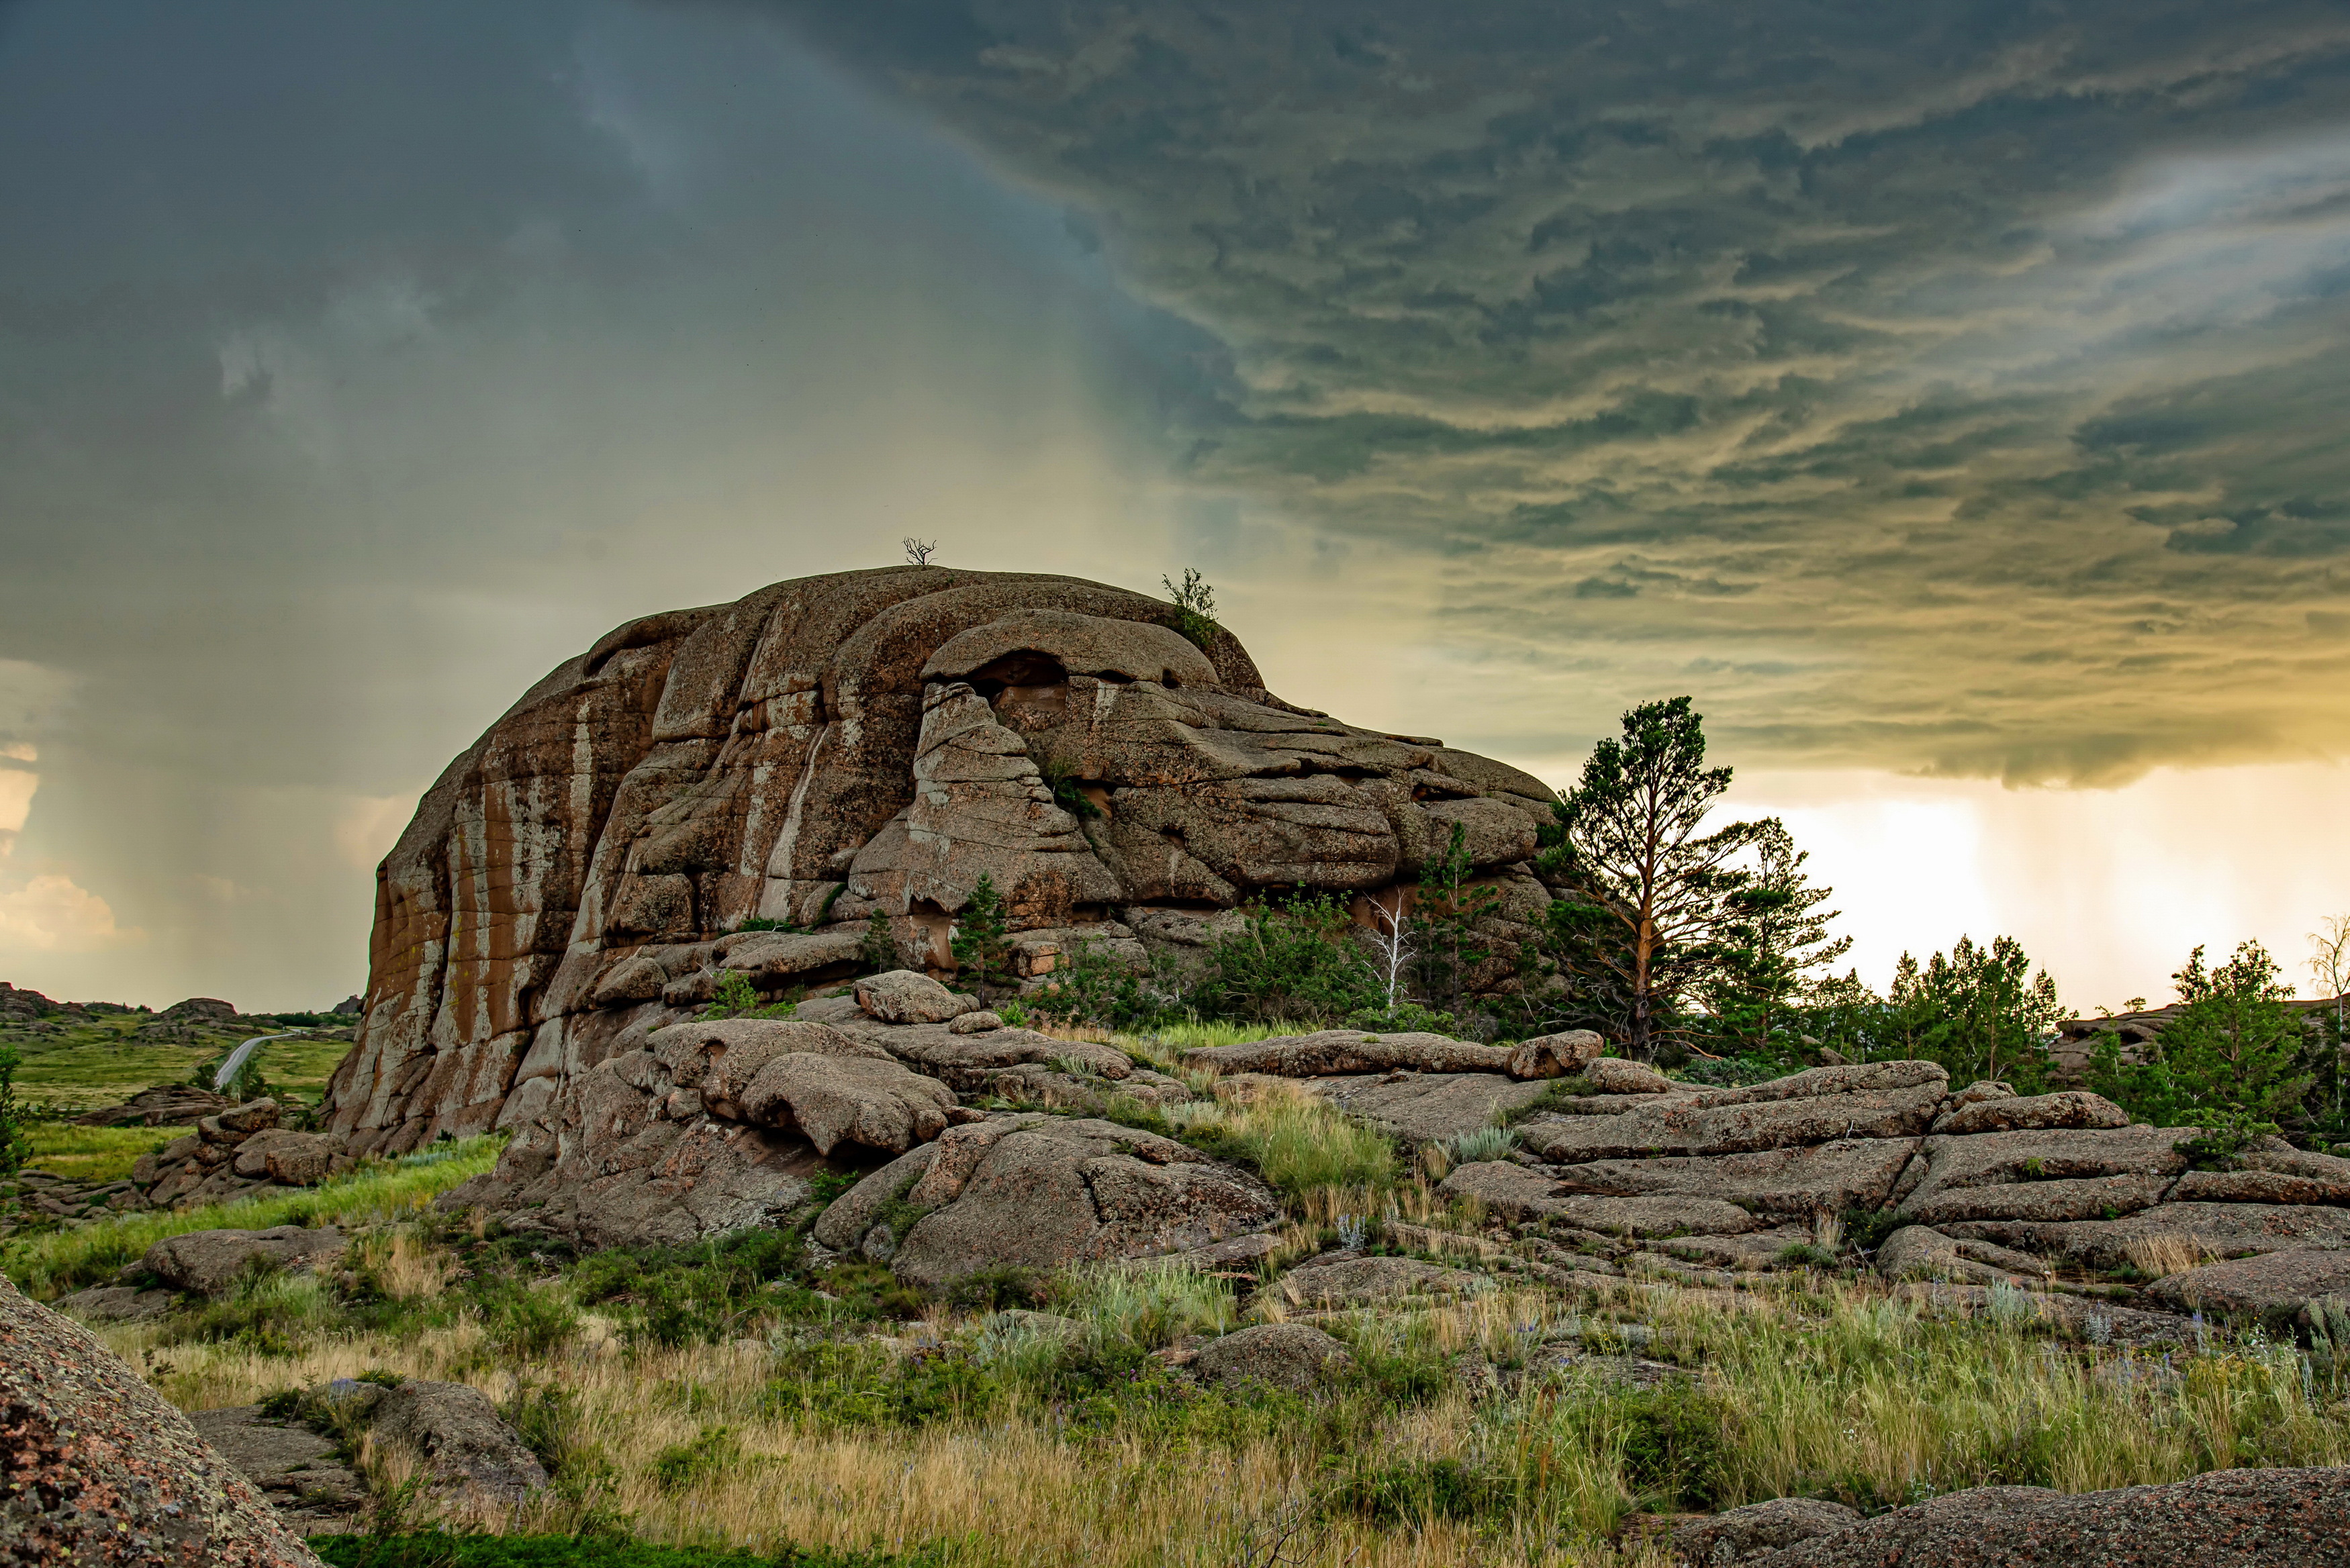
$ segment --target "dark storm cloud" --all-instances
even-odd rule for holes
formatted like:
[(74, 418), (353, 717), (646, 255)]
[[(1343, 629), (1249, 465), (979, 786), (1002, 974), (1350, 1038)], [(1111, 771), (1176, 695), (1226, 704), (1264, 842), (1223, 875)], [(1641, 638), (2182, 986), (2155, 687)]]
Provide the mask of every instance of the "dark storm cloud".
[(1742, 743), (1784, 758), (2105, 783), (2166, 763), (2340, 753), (2350, 665), (2333, 636), (2350, 588), (2350, 16), (2334, 5), (1406, 5), (1313, 0), (1137, 6), (924, 3), (782, 5), (814, 38), (960, 127), (1008, 169), (1087, 210), (1124, 276), (1228, 345), (1243, 389), (1193, 436), (1190, 479), (1442, 561), (1448, 628), (1465, 655), (1503, 667), (1599, 669), (1578, 688), (1581, 717), (1688, 681)]

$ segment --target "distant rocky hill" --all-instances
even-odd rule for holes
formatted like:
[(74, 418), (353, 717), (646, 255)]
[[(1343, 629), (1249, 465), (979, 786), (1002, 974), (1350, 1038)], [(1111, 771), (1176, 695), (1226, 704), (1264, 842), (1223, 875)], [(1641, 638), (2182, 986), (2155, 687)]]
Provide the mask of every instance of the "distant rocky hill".
[[(331, 1087), (331, 1125), (364, 1151), (509, 1125), (544, 1109), (556, 1082), (604, 1058), (622, 1030), (705, 1000), (729, 970), (767, 992), (854, 972), (868, 917), (888, 917), (900, 962), (942, 971), (949, 925), (984, 873), (1008, 898), (1022, 971), (1034, 976), (1089, 939), (1136, 962), (1151, 950), (1198, 953), (1215, 916), (1261, 889), (1300, 886), (1357, 897), (1408, 880), (1458, 825), (1480, 875), (1501, 894), (1487, 986), (1510, 985), (1513, 929), (1549, 902), (1527, 865), (1553, 793), (1526, 773), (1434, 740), (1366, 730), (1274, 698), (1240, 642), (1220, 628), (1203, 649), (1184, 637), (1173, 605), (1080, 579), (909, 566), (785, 581), (726, 605), (652, 616), (619, 628), (541, 680), (444, 773), (381, 867), (361, 1042)], [(741, 932), (754, 918), (798, 929)]]

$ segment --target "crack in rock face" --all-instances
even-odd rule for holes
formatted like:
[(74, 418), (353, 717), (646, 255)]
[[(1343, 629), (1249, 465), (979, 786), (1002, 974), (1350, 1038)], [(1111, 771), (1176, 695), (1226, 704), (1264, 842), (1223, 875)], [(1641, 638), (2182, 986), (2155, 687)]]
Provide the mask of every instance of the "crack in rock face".
[[(1367, 922), (1368, 898), (1412, 878), (1459, 827), (1480, 881), (1497, 892), (1476, 989), (1514, 988), (1517, 950), (1550, 898), (1529, 864), (1553, 792), (1518, 769), (1429, 740), (1358, 728), (1272, 695), (1240, 642), (1221, 628), (1203, 649), (1178, 631), (1172, 605), (1082, 579), (907, 566), (779, 582), (728, 605), (657, 614), (619, 628), (551, 672), (447, 768), (380, 869), (365, 1022), (328, 1090), (328, 1126), (358, 1153), (400, 1153), (437, 1137), (546, 1125), (567, 1083), (741, 977), (764, 995), (848, 978), (865, 965), (868, 922), (881, 915), (903, 967), (948, 980), (951, 927), (984, 876), (1005, 899), (1016, 981), (1036, 987), (1088, 942), (1121, 964), (1196, 963), (1218, 917), (1261, 889), (1303, 886), (1351, 900)], [(791, 929), (741, 930), (754, 917)]]

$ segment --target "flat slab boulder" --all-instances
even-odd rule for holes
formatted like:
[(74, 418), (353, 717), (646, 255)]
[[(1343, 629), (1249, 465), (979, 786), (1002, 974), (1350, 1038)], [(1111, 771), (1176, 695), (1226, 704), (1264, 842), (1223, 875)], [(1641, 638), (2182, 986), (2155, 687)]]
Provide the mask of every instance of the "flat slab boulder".
[(132, 1270), (151, 1275), (166, 1288), (207, 1295), (219, 1294), (251, 1269), (306, 1270), (341, 1254), (347, 1243), (343, 1233), (331, 1227), (315, 1229), (288, 1225), (262, 1230), (207, 1230), (169, 1236), (153, 1243)]
[(2071, 1091), (2040, 1096), (1984, 1098), (1960, 1106), (1938, 1119), (1930, 1129), (1936, 1133), (1960, 1136), (1990, 1132), (2040, 1129), (2116, 1128), (2130, 1125), (2127, 1113), (2109, 1100), (2087, 1091)]
[(1124, 1082), (1137, 1071), (1125, 1053), (1098, 1043), (1065, 1040), (1024, 1028), (1004, 1028), (958, 1035), (949, 1024), (886, 1029), (868, 1026), (853, 1032), (913, 1069), (936, 1077), (962, 1093), (985, 1093), (994, 1072), (1024, 1065), (1069, 1066), (1114, 1082)]
[(2188, 1134), (2178, 1129), (2129, 1127), (2107, 1129), (2036, 1129), (1960, 1136), (1930, 1135), (1920, 1147), (1925, 1160), (1918, 1178), (1899, 1199), (1905, 1212), (1914, 1212), (1947, 1191), (2015, 1184), (2092, 1179), (2116, 1177), (2175, 1177), (2185, 1170), (2186, 1161), (2176, 1147)]
[(366, 1501), (366, 1483), (341, 1461), (335, 1443), (299, 1421), (268, 1417), (256, 1406), (195, 1411), (188, 1417), (199, 1434), (253, 1485), (272, 1497), (281, 1519), (301, 1525), (308, 1534), (346, 1523)]
[(0, 1449), (9, 1484), (0, 1498), (0, 1557), (18, 1563), (198, 1563), (224, 1568), (320, 1568), (319, 1559), (282, 1524), (260, 1491), (125, 1363), (74, 1322), (24, 1297), (9, 1281), (0, 1277), (0, 1400), (8, 1411)]
[(1587, 1230), (1614, 1235), (1657, 1236), (1683, 1232), (1733, 1236), (1760, 1227), (1748, 1210), (1721, 1199), (1681, 1196), (1610, 1197), (1575, 1193), (1554, 1175), (1503, 1160), (1463, 1165), (1447, 1178), (1439, 1189), (1448, 1197), (1479, 1199), (1493, 1212), (1516, 1222), (1547, 1218)]
[(908, 1282), (931, 1289), (981, 1270), (1001, 1267), (1039, 1269), (1189, 1251), (1233, 1236), (1267, 1230), (1280, 1218), (1274, 1194), (1253, 1175), (1211, 1160), (1189, 1146), (1104, 1120), (1014, 1114), (958, 1127), (878, 1170), (825, 1210), (813, 1232), (822, 1245), (883, 1261)]
[(1704, 1108), (1926, 1088), (1932, 1088), (1939, 1098), (1947, 1086), (1947, 1070), (1938, 1064), (1910, 1059), (1813, 1068), (1752, 1085), (1700, 1091), (1693, 1103)]
[(2338, 1568), (2350, 1563), (2350, 1486), (2339, 1469), (2222, 1470), (2167, 1485), (2067, 1495), (2035, 1488), (1985, 1488), (1956, 1492), (1742, 1560), (1746, 1568), (2052, 1568), (2058, 1564), (2108, 1564), (2120, 1568)]
[(2153, 1207), (2163, 1199), (2172, 1181), (2159, 1175), (2130, 1174), (2074, 1179), (2034, 1180), (1988, 1186), (1943, 1189), (1922, 1199), (1914, 1197), (1903, 1205), (1903, 1214), (1920, 1224), (1939, 1226), (1957, 1221), (1992, 1220), (2052, 1222), (2117, 1218)]
[(1402, 1070), (1440, 1074), (1481, 1073), (1508, 1075), (1512, 1052), (1424, 1033), (1378, 1033), (1344, 1030), (1329, 1030), (1187, 1052), (1185, 1064), (1229, 1073), (1257, 1073), (1286, 1077), (1319, 1077)]
[(1491, 1073), (1406, 1073), (1392, 1075), (1310, 1079), (1309, 1089), (1344, 1110), (1399, 1137), (1418, 1141), (1440, 1141), (1492, 1126), (1497, 1114), (1511, 1112), (1534, 1102), (1547, 1091), (1547, 1084), (1537, 1081), (1521, 1081)]
[(2272, 1252), (2226, 1261), (2168, 1275), (2145, 1289), (2146, 1296), (2180, 1312), (2196, 1311), (2280, 1329), (2290, 1327), (2312, 1301), (2330, 1297), (2350, 1298), (2350, 1251), (2295, 1251)]
[(1820, 1145), (1712, 1157), (1662, 1157), (1646, 1159), (1600, 1160), (1562, 1168), (1556, 1176), (1564, 1190), (1619, 1197), (1667, 1195), (1721, 1199), (1754, 1212), (1807, 1218), (1817, 1211), (1840, 1212), (1853, 1207), (1875, 1208), (1885, 1202), (1918, 1144), (1913, 1139), (1841, 1139)]
[(1824, 1143), (1848, 1138), (1906, 1138), (1924, 1134), (1943, 1099), (1940, 1079), (1917, 1087), (1835, 1093), (1815, 1096), (1741, 1100), (1707, 1106), (1702, 1099), (1638, 1107), (1613, 1116), (1573, 1116), (1531, 1123), (1521, 1129), (1522, 1144), (1545, 1159), (1562, 1164), (1661, 1156), (1716, 1156)]
[(2131, 1248), (2155, 1239), (2184, 1241), (2222, 1256), (2305, 1250), (2339, 1251), (2350, 1248), (2350, 1210), (2328, 1207), (2223, 1203), (2165, 1203), (2117, 1220), (2045, 1223), (2018, 1220), (1955, 1221), (1938, 1227), (1955, 1236), (1990, 1241), (2038, 1253), (2059, 1256), (2102, 1270), (2116, 1270), (2130, 1262)]

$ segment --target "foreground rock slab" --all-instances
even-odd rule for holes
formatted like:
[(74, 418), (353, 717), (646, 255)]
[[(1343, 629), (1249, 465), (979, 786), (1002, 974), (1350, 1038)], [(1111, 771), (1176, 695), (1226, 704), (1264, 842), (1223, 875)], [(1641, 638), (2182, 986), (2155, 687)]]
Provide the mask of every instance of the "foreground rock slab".
[(2337, 1468), (2218, 1471), (2180, 1482), (2067, 1496), (2034, 1488), (1990, 1488), (1957, 1492), (1918, 1506), (1900, 1509), (1798, 1543), (1743, 1559), (1748, 1568), (2042, 1568), (2094, 1564), (2103, 1568), (2340, 1568), (2350, 1565), (2350, 1472)]
[(26, 1564), (79, 1563), (139, 1568), (320, 1568), (319, 1559), (283, 1526), (261, 1494), (128, 1366), (71, 1321), (28, 1300), (0, 1278), (0, 1403), (5, 1406), (0, 1449), (8, 1485), (0, 1498), (0, 1559)]
[(1239, 1388), (1255, 1382), (1295, 1393), (1307, 1393), (1325, 1378), (1352, 1366), (1352, 1358), (1341, 1343), (1322, 1330), (1303, 1324), (1269, 1324), (1252, 1326), (1220, 1337), (1201, 1349), (1190, 1365), (1194, 1373), (1209, 1384)]
[(152, 1244), (133, 1270), (152, 1275), (169, 1289), (214, 1296), (233, 1286), (246, 1272), (257, 1269), (300, 1271), (312, 1269), (340, 1256), (346, 1245), (346, 1237), (334, 1227), (311, 1228), (289, 1225), (256, 1231), (229, 1229), (192, 1231), (167, 1237)]
[(486, 1395), (470, 1386), (411, 1378), (387, 1393), (373, 1405), (372, 1431), (377, 1439), (406, 1449), (426, 1461), (438, 1486), (503, 1505), (517, 1504), (547, 1484), (546, 1471), (513, 1428), (501, 1417)]
[(2166, 1276), (2147, 1289), (2146, 1295), (2178, 1311), (2197, 1311), (2277, 1329), (2290, 1329), (2312, 1301), (2336, 1296), (2350, 1301), (2350, 1251), (2285, 1251), (2219, 1262)]

